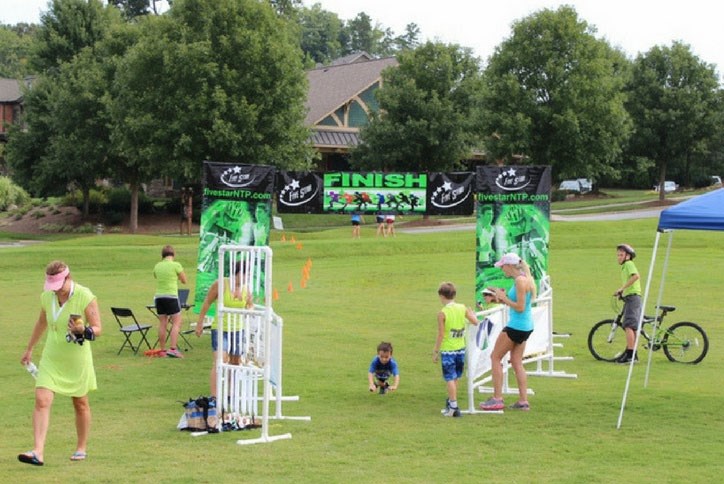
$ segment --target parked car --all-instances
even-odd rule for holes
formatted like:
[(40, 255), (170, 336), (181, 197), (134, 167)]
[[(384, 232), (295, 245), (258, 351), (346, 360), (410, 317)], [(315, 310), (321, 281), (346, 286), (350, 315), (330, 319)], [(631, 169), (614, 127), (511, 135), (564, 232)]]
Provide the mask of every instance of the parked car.
[(565, 180), (561, 182), (558, 189), (562, 191), (567, 191), (571, 192), (584, 194), (590, 192), (592, 189), (592, 181), (584, 178), (580, 178), (573, 180)]
[(580, 193), (581, 189), (580, 183), (576, 180), (563, 180), (559, 186), (559, 190)]
[(593, 183), (590, 179), (582, 178), (578, 178), (577, 180), (579, 183), (581, 187), (581, 193), (587, 193), (593, 190)]
[[(675, 192), (679, 187), (680, 186), (673, 181), (665, 181), (664, 184), (664, 192), (667, 193)], [(656, 184), (653, 189), (657, 192), (659, 191), (659, 186), (660, 185)]]

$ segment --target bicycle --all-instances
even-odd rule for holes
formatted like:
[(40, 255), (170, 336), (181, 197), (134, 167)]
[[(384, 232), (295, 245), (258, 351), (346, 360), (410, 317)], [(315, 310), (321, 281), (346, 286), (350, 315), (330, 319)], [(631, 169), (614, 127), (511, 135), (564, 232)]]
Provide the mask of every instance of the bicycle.
[[(662, 349), (667, 358), (672, 362), (691, 364), (696, 364), (702, 361), (707, 354), (709, 347), (709, 341), (705, 332), (698, 324), (691, 322), (677, 322), (666, 328), (662, 324), (667, 314), (676, 311), (676, 306), (662, 306), (658, 308), (660, 312), (658, 317), (644, 315), (642, 323), (641, 335), (645, 340), (643, 347), (655, 351)], [(607, 319), (594, 324), (588, 335), (588, 348), (592, 355), (598, 360), (613, 362), (624, 352), (626, 339), (625, 331), (622, 325), (623, 311), (622, 298), (613, 295), (612, 306), (617, 315), (614, 319)], [(652, 334), (654, 320), (658, 323), (655, 334)]]

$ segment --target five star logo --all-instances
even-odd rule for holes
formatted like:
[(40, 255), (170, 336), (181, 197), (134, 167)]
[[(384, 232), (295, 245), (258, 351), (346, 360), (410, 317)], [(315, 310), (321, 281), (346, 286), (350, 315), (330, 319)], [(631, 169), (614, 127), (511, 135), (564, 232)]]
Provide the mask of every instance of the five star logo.
[(495, 178), (495, 184), (500, 188), (507, 191), (516, 191), (521, 190), (530, 185), (531, 179), (525, 174), (519, 174), (515, 168), (512, 167), (503, 171)]
[(234, 166), (223, 171), (220, 177), (220, 181), (226, 185), (233, 188), (241, 188), (251, 185), (254, 179), (251, 173), (244, 173), (243, 169), (239, 166)]
[(466, 201), (471, 194), (472, 189), (470, 184), (462, 184), (454, 183), (445, 176), (443, 183), (433, 190), (430, 199), (430, 203), (434, 206), (441, 209), (449, 209)]
[(279, 193), (279, 203), (288, 206), (299, 206), (307, 204), (314, 199), (319, 191), (319, 187), (315, 176), (302, 176), (289, 178), (286, 183)]

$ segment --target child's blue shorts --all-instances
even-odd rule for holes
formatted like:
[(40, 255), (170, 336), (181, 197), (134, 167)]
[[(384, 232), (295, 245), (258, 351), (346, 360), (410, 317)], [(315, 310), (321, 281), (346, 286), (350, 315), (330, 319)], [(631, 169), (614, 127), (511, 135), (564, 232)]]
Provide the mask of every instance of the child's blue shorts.
[(441, 358), (442, 373), (445, 381), (450, 381), (460, 379), (463, 375), (465, 360), (465, 349), (452, 352), (441, 352), (440, 356)]

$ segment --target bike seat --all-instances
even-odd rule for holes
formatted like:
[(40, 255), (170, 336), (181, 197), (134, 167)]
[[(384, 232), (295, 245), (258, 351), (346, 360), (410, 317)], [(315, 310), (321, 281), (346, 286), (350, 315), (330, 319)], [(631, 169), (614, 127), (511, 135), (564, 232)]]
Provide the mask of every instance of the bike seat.
[(658, 307), (660, 308), (659, 309), (666, 312), (674, 312), (676, 308), (677, 307), (671, 306), (666, 306), (662, 305)]

